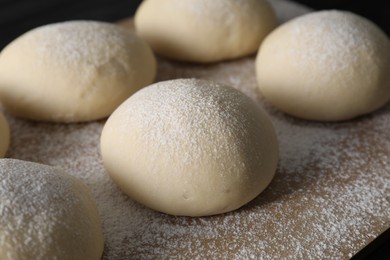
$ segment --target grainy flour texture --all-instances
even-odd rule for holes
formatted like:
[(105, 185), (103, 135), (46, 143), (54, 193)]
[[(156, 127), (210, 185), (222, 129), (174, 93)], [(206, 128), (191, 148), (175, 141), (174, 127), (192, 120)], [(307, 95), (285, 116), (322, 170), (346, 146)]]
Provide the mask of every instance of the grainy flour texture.
[[(105, 247), (103, 258), (107, 260), (124, 259), (207, 259), (348, 259), (390, 226), (390, 108), (390, 104), (372, 114), (349, 121), (338, 123), (320, 123), (301, 120), (280, 113), (263, 100), (257, 88), (254, 67), (254, 55), (242, 59), (209, 65), (178, 63), (159, 58), (157, 81), (178, 78), (194, 77), (214, 80), (237, 88), (262, 105), (270, 116), (276, 129), (280, 147), (280, 159), (275, 178), (262, 194), (241, 209), (227, 214), (200, 218), (176, 217), (156, 212), (134, 202), (119, 189), (106, 174), (102, 164), (99, 148), (100, 136), (105, 120), (79, 124), (48, 124), (16, 119), (5, 113), (12, 131), (11, 145), (7, 157), (32, 161), (61, 167), (69, 173), (82, 179), (93, 191), (102, 220), (105, 238)], [(281, 21), (309, 11), (303, 7), (281, 0), (272, 0)], [(130, 20), (122, 23), (129, 28), (133, 28)]]

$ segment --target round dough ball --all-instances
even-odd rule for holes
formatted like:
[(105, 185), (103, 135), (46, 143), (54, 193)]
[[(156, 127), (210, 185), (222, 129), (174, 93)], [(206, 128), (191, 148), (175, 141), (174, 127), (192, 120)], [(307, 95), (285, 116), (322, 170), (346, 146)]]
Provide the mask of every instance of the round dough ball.
[(81, 181), (59, 169), (45, 165), (13, 159), (0, 159), (0, 259), (55, 259), (59, 260), (78, 259), (100, 259), (103, 251), (103, 238), (99, 216), (94, 199), (89, 189)]
[(384, 105), (390, 99), (390, 43), (388, 38), (376, 25), (364, 18), (349, 12), (332, 10), (311, 13), (292, 20), (274, 30), (263, 42), (259, 50), (256, 62), (256, 70), (259, 87), (265, 98), (271, 102), (274, 106), (287, 113), (305, 119), (327, 121), (347, 120), (370, 112)]
[(275, 132), (271, 122), (260, 106), (242, 93), (230, 87), (207, 81), (192, 79), (181, 79), (156, 83), (139, 91), (122, 104), (109, 118), (104, 127), (101, 138), (101, 151), (104, 164), (109, 174), (119, 187), (133, 199), (153, 209), (173, 215), (200, 216), (219, 214), (237, 209), (254, 198), (267, 187), (275, 173), (278, 157), (278, 147)]
[(0, 111), (0, 157), (4, 157), (9, 146), (10, 140), (10, 130), (6, 119), (2, 113)]
[(0, 96), (5, 107), (13, 114), (17, 116), (42, 121), (71, 122), (88, 121), (106, 117), (111, 114), (116, 107), (137, 90), (153, 81), (156, 71), (156, 62), (153, 53), (146, 43), (134, 34), (113, 24), (91, 21), (70, 21), (43, 26), (32, 30), (24, 34), (9, 44), (0, 54)]
[(243, 1), (229, 0), (149, 0), (142, 2), (135, 16), (135, 23), (136, 29), (140, 36), (146, 40), (158, 54), (177, 60), (197, 62), (212, 62), (240, 57), (256, 52), (261, 42), (268, 33), (277, 26), (277, 21), (273, 10), (266, 0), (249, 0)]

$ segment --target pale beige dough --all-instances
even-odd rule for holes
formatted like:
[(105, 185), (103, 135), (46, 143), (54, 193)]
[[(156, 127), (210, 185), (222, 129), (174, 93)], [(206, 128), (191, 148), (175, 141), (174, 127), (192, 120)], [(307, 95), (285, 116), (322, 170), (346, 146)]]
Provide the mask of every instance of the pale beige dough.
[(6, 153), (8, 149), (10, 141), (10, 131), (9, 126), (6, 119), (0, 110), (0, 158), (5, 156)]
[(146, 43), (134, 34), (113, 24), (91, 21), (70, 21), (38, 27), (24, 34), (9, 44), (0, 54), (0, 96), (5, 107), (13, 114), (17, 116), (41, 121), (74, 122), (88, 121), (106, 117), (122, 102), (137, 90), (153, 81), (156, 71), (156, 63), (153, 53)]
[(180, 79), (156, 83), (139, 91), (123, 103), (109, 118), (104, 127), (101, 138), (101, 152), (104, 164), (109, 174), (119, 187), (133, 199), (153, 209), (174, 215), (201, 216), (217, 214), (234, 210), (242, 206), (254, 198), (267, 187), (274, 175), (278, 159), (278, 147), (276, 135), (271, 121), (259, 105), (236, 89), (208, 81), (193, 79)]
[(223, 60), (232, 59), (250, 54), (255, 53), (264, 37), (278, 24), (272, 7), (264, 0), (196, 0), (149, 0), (142, 2), (135, 16), (135, 24), (138, 34), (148, 42), (157, 53), (169, 58), (185, 61), (200, 62), (213, 62)]
[(350, 12), (332, 10), (311, 13), (294, 19), (279, 27), (269, 34), (260, 47), (256, 61), (256, 70), (259, 87), (264, 97), (276, 107), (289, 114), (299, 117), (312, 120), (332, 121), (345, 120), (371, 112), (384, 105), (390, 99), (390, 44), (389, 39), (378, 27), (368, 20)]
[(0, 222), (0, 259), (7, 259), (22, 260), (27, 259), (88, 260), (101, 259), (103, 248), (103, 236), (98, 212), (93, 196), (88, 188), (78, 179), (65, 173), (60, 169), (36, 163), (12, 159), (0, 159), (0, 211), (1, 215)]

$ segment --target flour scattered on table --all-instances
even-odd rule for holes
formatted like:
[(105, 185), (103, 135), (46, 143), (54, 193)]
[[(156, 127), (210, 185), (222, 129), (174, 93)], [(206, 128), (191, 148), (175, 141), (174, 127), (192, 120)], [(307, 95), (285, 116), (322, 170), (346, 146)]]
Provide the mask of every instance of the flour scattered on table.
[(11, 118), (7, 113), (12, 132), (12, 142), (8, 156), (58, 166), (82, 179), (94, 192), (101, 216), (106, 240), (103, 259), (148, 259), (178, 257), (194, 259), (212, 258), (245, 259), (349, 258), (390, 226), (390, 137), (388, 133), (390, 122), (390, 104), (372, 115), (341, 123), (330, 124), (307, 122), (284, 115), (270, 107), (262, 98), (257, 88), (254, 72), (253, 56), (239, 60), (211, 65), (196, 65), (170, 62), (160, 59), (157, 80), (162, 80), (181, 77), (196, 77), (213, 80), (234, 86), (262, 104), (271, 116), (278, 135), (280, 147), (280, 161), (275, 179), (262, 194), (246, 206), (229, 214), (200, 218), (173, 217), (150, 210), (134, 202), (121, 192), (104, 172), (99, 153), (99, 140), (104, 121), (87, 124), (59, 125), (55, 124), (40, 124)]

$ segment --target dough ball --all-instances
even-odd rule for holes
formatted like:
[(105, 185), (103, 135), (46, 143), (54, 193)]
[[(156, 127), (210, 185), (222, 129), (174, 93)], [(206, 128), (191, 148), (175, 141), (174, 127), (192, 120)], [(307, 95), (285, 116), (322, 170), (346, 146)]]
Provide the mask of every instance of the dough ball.
[(116, 107), (137, 90), (153, 81), (156, 71), (156, 64), (154, 56), (150, 48), (138, 37), (134, 34), (113, 24), (90, 21), (70, 21), (43, 26), (32, 30), (24, 34), (9, 44), (0, 54), (0, 95), (5, 106), (11, 113), (17, 116), (42, 121), (73, 122), (87, 121), (107, 117)]
[(8, 149), (10, 141), (10, 130), (6, 119), (2, 113), (0, 111), (0, 158), (5, 156), (6, 152)]
[(11, 159), (0, 159), (0, 259), (45, 259), (70, 260), (100, 259), (103, 251), (103, 239), (99, 216), (93, 196), (87, 187), (79, 180), (56, 168), (36, 163)]
[(390, 97), (390, 42), (388, 38), (378, 27), (368, 20), (350, 12), (332, 10), (312, 13), (297, 18), (277, 28), (264, 40), (259, 50), (256, 62), (256, 69), (259, 86), (262, 93), (274, 106), (287, 113), (305, 119), (327, 121), (347, 120), (373, 111), (386, 103)]
[(232, 59), (250, 54), (255, 53), (264, 37), (278, 24), (273, 10), (266, 0), (247, 0), (243, 1), (231, 0), (144, 0), (135, 15), (135, 24), (137, 32), (147, 41), (158, 54), (177, 60), (197, 62), (213, 62), (223, 60)]
[(275, 132), (270, 120), (260, 106), (236, 89), (208, 81), (192, 79), (181, 79), (156, 83), (139, 91), (123, 103), (109, 118), (104, 127), (101, 138), (101, 151), (104, 164), (109, 174), (124, 192), (137, 201), (153, 209), (173, 215), (202, 216), (222, 213), (234, 210), (242, 206), (254, 198), (267, 187), (274, 175), (278, 158), (278, 147)]

